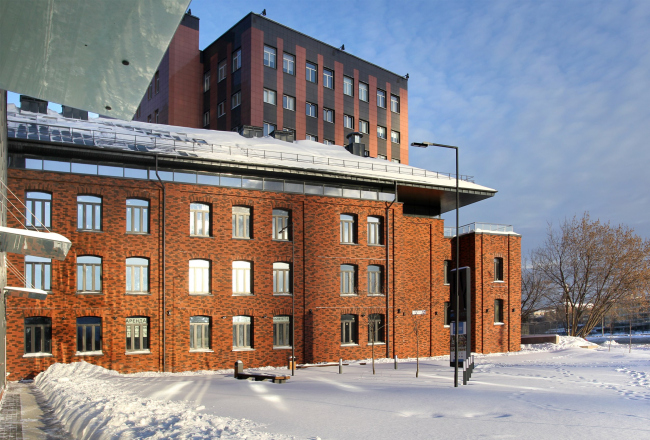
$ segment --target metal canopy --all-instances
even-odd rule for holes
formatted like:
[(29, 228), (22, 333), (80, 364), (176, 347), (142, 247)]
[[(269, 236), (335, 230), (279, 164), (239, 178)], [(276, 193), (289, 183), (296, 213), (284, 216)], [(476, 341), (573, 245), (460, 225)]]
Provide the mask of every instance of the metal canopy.
[(3, 289), (6, 294), (13, 297), (43, 300), (47, 299), (47, 292), (41, 289), (25, 288), (11, 287), (7, 286), (3, 288)]
[[(410, 185), (401, 183), (397, 185), (398, 200), (405, 204), (404, 212), (413, 214), (434, 215), (438, 215), (455, 210), (455, 188), (449, 187), (442, 187), (435, 188), (431, 186), (419, 185)], [(459, 193), (459, 207), (463, 207), (494, 196), (497, 192), (493, 190), (480, 190), (460, 188)]]
[(53, 258), (59, 260), (64, 260), (71, 247), (71, 242), (66, 238), (58, 233), (31, 231), (20, 229), (5, 227), (0, 227), (0, 252), (6, 252), (37, 256), (45, 258)]
[(191, 0), (0, 0), (0, 88), (104, 115), (127, 120), (132, 118)]

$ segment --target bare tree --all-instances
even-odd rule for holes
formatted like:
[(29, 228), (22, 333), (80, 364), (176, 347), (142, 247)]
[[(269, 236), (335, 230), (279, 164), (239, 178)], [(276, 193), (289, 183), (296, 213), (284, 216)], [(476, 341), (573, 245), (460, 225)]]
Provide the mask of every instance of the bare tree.
[(540, 269), (540, 265), (536, 262), (534, 258), (524, 258), (522, 262), (521, 289), (522, 294), (521, 305), (521, 322), (530, 322), (533, 317), (534, 313), (548, 306), (550, 294), (552, 290), (551, 285)]
[(563, 221), (557, 230), (549, 225), (547, 238), (544, 244), (533, 252), (533, 263), (549, 285), (549, 298), (561, 313), (568, 335), (585, 337), (594, 328), (616, 303), (640, 291), (645, 291), (650, 277), (650, 242), (634, 234), (633, 230), (624, 225), (613, 226), (608, 223), (602, 223), (598, 220), (592, 221), (587, 212), (581, 217)]

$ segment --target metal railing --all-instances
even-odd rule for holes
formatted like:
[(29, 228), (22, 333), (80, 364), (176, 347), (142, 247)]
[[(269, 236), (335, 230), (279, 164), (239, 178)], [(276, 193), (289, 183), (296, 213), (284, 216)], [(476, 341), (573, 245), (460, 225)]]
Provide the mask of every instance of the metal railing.
[[(170, 134), (163, 137), (153, 131), (150, 135), (133, 135), (111, 131), (75, 128), (51, 124), (45, 117), (31, 116), (20, 116), (33, 122), (22, 120), (10, 114), (7, 119), (8, 137), (18, 139), (29, 139), (101, 147), (119, 147), (143, 152), (156, 150), (158, 152), (186, 155), (190, 152), (195, 152), (254, 158), (265, 160), (276, 160), (339, 167), (350, 169), (365, 170), (392, 173), (408, 176), (455, 179), (455, 174), (439, 172), (390, 164), (373, 163), (269, 150), (236, 146), (227, 146), (207, 143), (205, 140), (188, 138), (183, 139), (179, 136)], [(460, 175), (460, 180), (474, 183), (474, 176)]]
[[(459, 227), (459, 235), (466, 234), (472, 232), (491, 232), (510, 233), (514, 232), (512, 225), (473, 222)], [(444, 227), (444, 237), (449, 238), (453, 238), (456, 234), (456, 227)]]

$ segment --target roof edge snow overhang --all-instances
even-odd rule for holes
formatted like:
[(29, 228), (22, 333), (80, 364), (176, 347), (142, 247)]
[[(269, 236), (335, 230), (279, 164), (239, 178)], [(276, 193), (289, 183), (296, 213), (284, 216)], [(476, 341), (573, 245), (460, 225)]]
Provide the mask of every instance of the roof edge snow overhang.
[[(152, 168), (158, 155), (160, 168), (227, 173), (236, 173), (286, 179), (301, 179), (325, 182), (335, 182), (368, 187), (397, 190), (398, 201), (410, 206), (423, 215), (438, 215), (455, 209), (455, 178), (443, 179), (452, 185), (447, 185), (351, 174), (348, 169), (337, 172), (271, 164), (267, 165), (197, 157), (188, 157), (165, 153), (130, 151), (119, 148), (104, 147), (100, 149), (66, 143), (48, 141), (15, 139), (11, 138), (9, 142), (9, 152), (72, 159), (91, 162), (128, 163)], [(462, 187), (464, 181), (460, 180), (459, 201), (461, 207), (492, 197), (497, 191), (489, 188), (475, 189)]]

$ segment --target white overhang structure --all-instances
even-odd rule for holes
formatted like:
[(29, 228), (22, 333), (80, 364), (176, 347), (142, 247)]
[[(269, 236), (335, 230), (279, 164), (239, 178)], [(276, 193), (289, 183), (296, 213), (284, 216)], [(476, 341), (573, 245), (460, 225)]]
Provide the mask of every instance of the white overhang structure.
[(41, 99), (121, 119), (131, 120), (191, 0), (0, 0), (0, 88)]
[(44, 232), (5, 227), (0, 227), (0, 252), (5, 252), (36, 256), (46, 258), (53, 258), (59, 260), (64, 260), (71, 247), (71, 242), (65, 237), (59, 234), (51, 232)]

